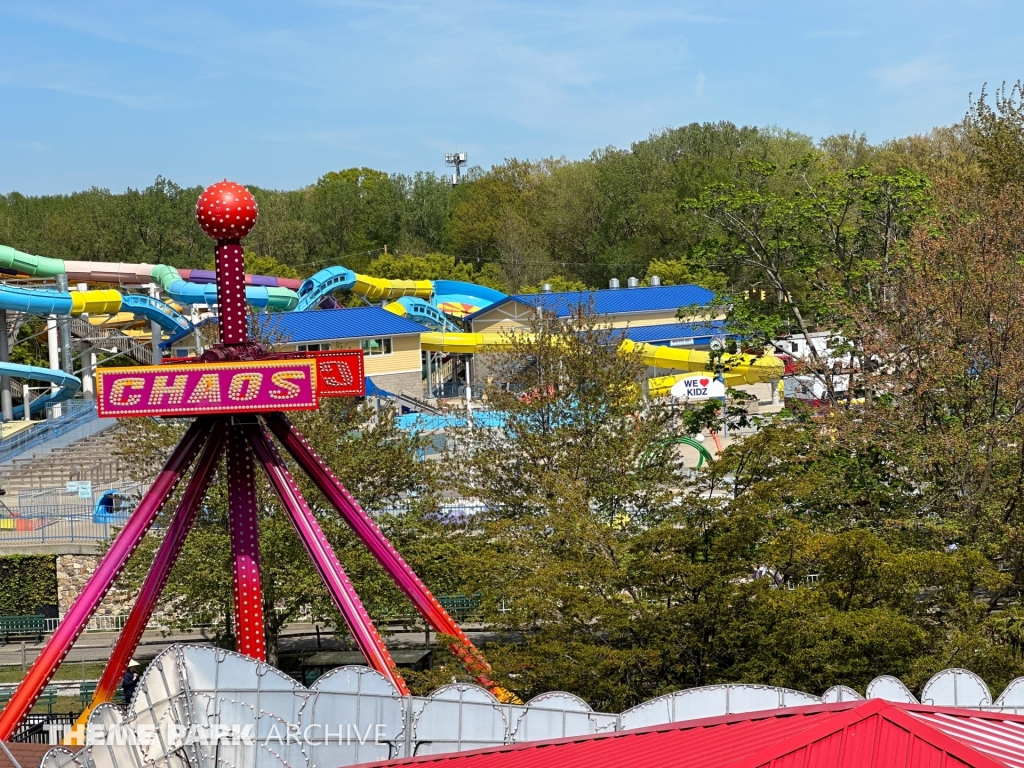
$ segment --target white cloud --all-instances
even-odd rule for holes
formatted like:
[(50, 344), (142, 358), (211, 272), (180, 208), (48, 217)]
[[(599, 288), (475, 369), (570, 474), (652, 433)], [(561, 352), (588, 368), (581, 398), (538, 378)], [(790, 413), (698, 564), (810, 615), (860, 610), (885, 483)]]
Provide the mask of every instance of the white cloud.
[(905, 88), (909, 86), (915, 86), (941, 77), (946, 71), (947, 67), (931, 55), (923, 55), (909, 61), (875, 70), (875, 76), (883, 87), (894, 88)]

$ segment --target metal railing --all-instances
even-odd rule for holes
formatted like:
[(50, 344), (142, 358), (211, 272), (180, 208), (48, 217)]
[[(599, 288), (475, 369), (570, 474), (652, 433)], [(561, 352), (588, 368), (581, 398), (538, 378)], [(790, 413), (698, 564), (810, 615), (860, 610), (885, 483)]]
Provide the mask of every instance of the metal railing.
[[(93, 616), (86, 626), (84, 631), (89, 632), (120, 632), (123, 628), (128, 618), (128, 614), (111, 615)], [(62, 620), (57, 618), (46, 618), (46, 633), (53, 633), (57, 628)], [(163, 626), (155, 622), (151, 621), (146, 626), (150, 628), (154, 628)]]
[[(64, 488), (54, 488), (20, 494), (18, 510), (0, 508), (0, 544), (99, 542), (109, 538), (125, 523), (147, 486), (137, 483), (120, 484), (112, 483), (105, 487), (93, 487), (89, 499), (82, 499), (72, 495)], [(119, 491), (109, 513), (96, 512), (96, 499), (110, 491)]]
[(81, 340), (94, 343), (99, 342), (114, 347), (119, 352), (127, 355), (138, 362), (145, 365), (153, 365), (153, 353), (151, 348), (124, 334), (120, 329), (94, 325), (78, 318), (70, 318), (70, 326), (72, 334)]

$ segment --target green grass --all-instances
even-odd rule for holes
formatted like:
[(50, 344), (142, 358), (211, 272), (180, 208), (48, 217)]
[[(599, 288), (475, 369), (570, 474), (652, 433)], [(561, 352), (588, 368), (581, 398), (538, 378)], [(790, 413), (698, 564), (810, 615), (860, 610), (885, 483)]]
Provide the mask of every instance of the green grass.
[(82, 704), (78, 697), (58, 697), (50, 710), (44, 705), (38, 705), (32, 709), (32, 714), (45, 714), (49, 712), (56, 714), (80, 714), (83, 710)]
[[(55, 681), (82, 680), (82, 670), (83, 664), (69, 661), (58, 670), (53, 679)], [(16, 683), (21, 682), (23, 675), (20, 665), (0, 667), (0, 683)], [(105, 667), (105, 662), (86, 662), (85, 667), (85, 680), (98, 680)]]

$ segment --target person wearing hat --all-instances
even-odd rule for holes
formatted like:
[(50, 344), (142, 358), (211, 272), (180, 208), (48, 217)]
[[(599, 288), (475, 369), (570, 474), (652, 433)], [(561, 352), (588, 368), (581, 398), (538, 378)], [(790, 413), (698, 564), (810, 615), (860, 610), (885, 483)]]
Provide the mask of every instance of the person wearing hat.
[(130, 703), (134, 695), (139, 677), (136, 669), (141, 666), (136, 660), (132, 659), (129, 663), (122, 680), (122, 689), (126, 706)]

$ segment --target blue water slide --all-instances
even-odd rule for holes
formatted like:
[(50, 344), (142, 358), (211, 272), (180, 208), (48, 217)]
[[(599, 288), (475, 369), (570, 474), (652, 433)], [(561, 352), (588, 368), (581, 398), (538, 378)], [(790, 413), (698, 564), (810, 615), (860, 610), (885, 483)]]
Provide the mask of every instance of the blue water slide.
[(123, 294), (121, 309), (157, 323), (161, 329), (174, 333), (191, 330), (192, 325), (188, 319), (165, 303), (148, 295), (134, 294)]
[(22, 312), (38, 315), (45, 315), (54, 314), (65, 315), (69, 314), (72, 308), (71, 294), (48, 290), (36, 290), (4, 285), (0, 287), (0, 309)]
[(460, 281), (442, 280), (433, 280), (435, 297), (434, 303), (442, 303), (448, 301), (463, 302), (476, 305), (482, 308), (506, 298), (504, 293), (484, 286)]
[(480, 309), (487, 308), (492, 302), (475, 295), (458, 293), (451, 293), (443, 294), (437, 293), (433, 298), (432, 303), (439, 306), (446, 303), (465, 304)]
[[(217, 304), (217, 289), (215, 284), (200, 284), (178, 279), (166, 286), (165, 290), (173, 301), (183, 304), (202, 304), (213, 305)], [(266, 308), (269, 302), (270, 295), (266, 286), (246, 286), (246, 300), (250, 305), (260, 308)]]
[(294, 311), (304, 311), (315, 309), (325, 297), (338, 290), (350, 290), (356, 283), (356, 273), (342, 266), (333, 266), (320, 270), (301, 284), (298, 291), (299, 302)]
[(439, 331), (462, 332), (463, 328), (456, 324), (437, 308), (422, 298), (408, 297), (399, 297), (396, 301), (406, 309), (407, 316), (411, 319)]
[[(0, 309), (21, 312), (43, 316), (52, 314), (59, 315), (69, 315), (72, 309), (72, 298), (70, 294), (51, 290), (29, 289), (14, 286), (0, 285)], [(121, 294), (121, 309), (157, 322), (165, 330), (172, 331), (187, 330), (192, 326), (187, 319), (162, 301), (145, 295)]]
[[(46, 382), (61, 387), (55, 392), (48, 392), (32, 401), (30, 410), (33, 414), (42, 412), (48, 404), (61, 402), (71, 399), (81, 387), (81, 382), (79, 378), (62, 371), (12, 363), (0, 363), (0, 374), (14, 378)], [(19, 419), (24, 417), (24, 406), (20, 405), (14, 408), (14, 418)]]

